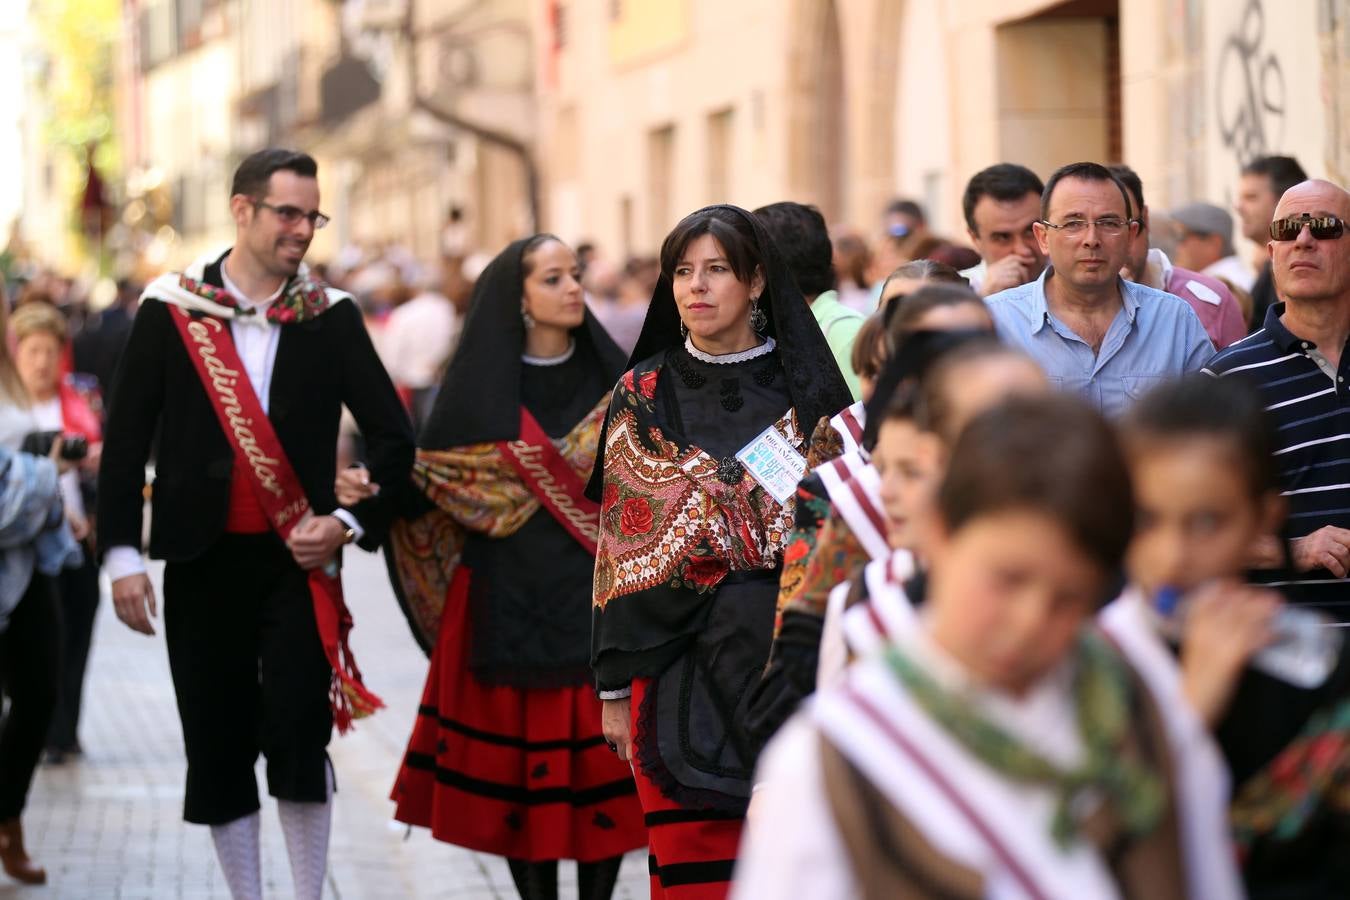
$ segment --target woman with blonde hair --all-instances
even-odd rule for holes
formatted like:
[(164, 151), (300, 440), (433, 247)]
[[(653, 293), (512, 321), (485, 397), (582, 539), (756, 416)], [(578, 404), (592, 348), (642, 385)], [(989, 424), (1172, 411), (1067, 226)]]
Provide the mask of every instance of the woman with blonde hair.
[[(0, 688), (9, 700), (9, 712), (0, 730), (0, 865), (10, 877), (27, 884), (45, 884), (47, 874), (27, 856), (20, 819), (36, 765), (43, 749), (56, 700), (61, 642), (60, 614), (50, 579), (64, 568), (78, 564), (82, 556), (64, 517), (58, 475), (71, 464), (61, 458), (62, 441), (56, 439), (48, 457), (20, 451), (26, 438), (40, 430), (31, 403), (5, 341), (0, 341), (0, 511), (0, 669)], [(6, 326), (4, 298), (0, 295), (0, 328)]]
[(66, 319), (50, 304), (29, 302), (17, 308), (10, 317), (8, 334), (15, 351), (14, 365), (32, 404), (31, 411), (42, 434), (61, 433), (69, 457), (77, 437), (87, 449), (77, 467), (61, 475), (60, 482), (66, 517), (76, 541), (80, 541), (86, 557), (81, 567), (61, 571), (56, 584), (63, 628), (61, 674), (58, 686), (58, 700), (47, 742), (47, 760), (57, 765), (82, 752), (77, 733), (83, 682), (99, 595), (98, 572), (93, 547), (92, 503), (102, 439), (97, 390), (90, 376), (62, 375), (62, 360), (69, 347)]

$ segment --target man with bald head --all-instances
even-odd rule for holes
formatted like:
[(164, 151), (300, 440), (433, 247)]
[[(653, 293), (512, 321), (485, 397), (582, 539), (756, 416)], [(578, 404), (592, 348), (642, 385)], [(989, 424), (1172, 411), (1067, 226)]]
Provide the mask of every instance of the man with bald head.
[(1347, 575), (1350, 571), (1350, 391), (1345, 380), (1350, 374), (1350, 243), (1346, 224), (1350, 219), (1350, 194), (1336, 184), (1310, 179), (1287, 189), (1276, 206), (1267, 244), (1276, 289), (1283, 300), (1270, 306), (1261, 329), (1215, 356), (1205, 367), (1210, 374), (1244, 376), (1257, 384), (1278, 429), (1277, 463), (1290, 509), (1285, 529), (1288, 570), (1271, 578), (1291, 600), (1320, 606), (1341, 621), (1350, 621)]

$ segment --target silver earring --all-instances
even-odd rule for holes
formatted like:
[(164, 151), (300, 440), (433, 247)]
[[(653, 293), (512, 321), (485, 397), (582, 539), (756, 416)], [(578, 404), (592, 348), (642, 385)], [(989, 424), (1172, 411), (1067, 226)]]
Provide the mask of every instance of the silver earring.
[(688, 326), (681, 320), (679, 327), (682, 339), (683, 338), (688, 336)]
[(750, 325), (755, 332), (762, 332), (767, 326), (767, 314), (759, 307), (759, 297), (752, 297), (751, 302)]
[(530, 315), (522, 305), (521, 314), (524, 325), (527, 330), (535, 328), (535, 319)]

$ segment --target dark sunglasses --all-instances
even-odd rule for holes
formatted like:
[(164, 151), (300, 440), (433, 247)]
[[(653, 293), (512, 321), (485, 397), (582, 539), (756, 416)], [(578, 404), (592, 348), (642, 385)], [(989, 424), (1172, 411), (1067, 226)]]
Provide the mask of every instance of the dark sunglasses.
[(1345, 223), (1336, 216), (1321, 216), (1315, 217), (1308, 214), (1298, 216), (1288, 217), (1271, 221), (1270, 234), (1273, 240), (1280, 242), (1292, 241), (1297, 239), (1305, 226), (1309, 227), (1312, 237), (1317, 240), (1333, 240), (1341, 238), (1345, 232)]

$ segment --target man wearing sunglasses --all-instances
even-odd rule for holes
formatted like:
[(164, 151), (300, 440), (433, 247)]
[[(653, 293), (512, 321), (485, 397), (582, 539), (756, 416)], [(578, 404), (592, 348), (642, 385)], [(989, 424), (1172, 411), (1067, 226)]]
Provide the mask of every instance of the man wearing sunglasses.
[(154, 634), (155, 595), (140, 553), (147, 457), (157, 442), (149, 552), (166, 563), (163, 580), (165, 637), (188, 758), (184, 819), (208, 826), (233, 898), (261, 898), (258, 791), (253, 767), (262, 752), (292, 861), (296, 897), (319, 899), (322, 890), (331, 813), (332, 773), (326, 750), (333, 726), (380, 704), (363, 686), (346, 638), (351, 623), (341, 593), (338, 555), (346, 542), (377, 547), (397, 490), (339, 509), (334, 492), (339, 417), (350, 408), (366, 441), (371, 477), (386, 486), (403, 483), (413, 463), (412, 433), (406, 414), (349, 297), (313, 279), (302, 262), (316, 230), (328, 222), (320, 210), (316, 162), (306, 154), (271, 148), (246, 157), (234, 175), (229, 205), (236, 227), (235, 246), (154, 281), (146, 290), (112, 386), (99, 481), (99, 535), (118, 617), (136, 632)]
[(1350, 493), (1350, 351), (1350, 239), (1345, 236), (1350, 215), (1350, 193), (1329, 182), (1312, 180), (1286, 190), (1275, 209), (1267, 245), (1275, 286), (1282, 300), (1269, 308), (1262, 328), (1214, 357), (1205, 368), (1213, 375), (1240, 375), (1258, 385), (1278, 433), (1276, 456), (1289, 511), (1282, 535), (1288, 554), (1281, 569), (1270, 571), (1266, 579), (1293, 601), (1317, 605), (1342, 622), (1350, 622)]
[(1161, 379), (1199, 369), (1214, 350), (1195, 311), (1180, 297), (1120, 278), (1120, 271), (1128, 259), (1130, 242), (1137, 228), (1127, 188), (1107, 168), (1093, 162), (1065, 165), (1051, 176), (1042, 195), (1041, 219), (1032, 226), (1040, 248), (1051, 263), (1035, 281), (989, 296), (987, 303), (1001, 338), (1032, 355), (1056, 387), (1079, 395), (1107, 416), (1116, 416)]

